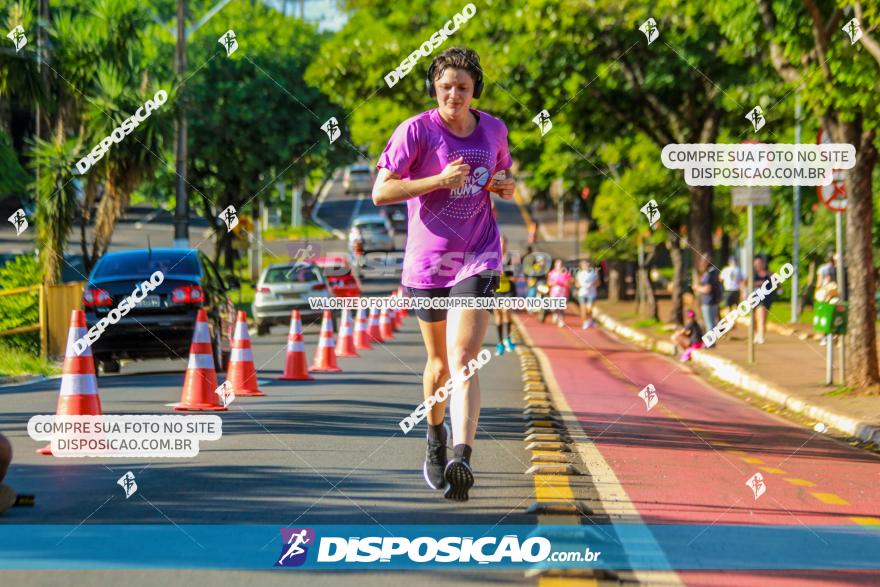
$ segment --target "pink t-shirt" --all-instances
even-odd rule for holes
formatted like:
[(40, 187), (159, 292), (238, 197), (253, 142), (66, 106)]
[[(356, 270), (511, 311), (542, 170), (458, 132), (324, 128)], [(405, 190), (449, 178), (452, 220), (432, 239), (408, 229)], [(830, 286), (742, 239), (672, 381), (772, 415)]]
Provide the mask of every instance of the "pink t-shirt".
[(422, 289), (453, 286), (464, 279), (487, 270), (501, 270), (499, 230), (492, 214), (490, 193), (484, 189), (492, 175), (511, 166), (507, 128), (502, 121), (482, 111), (471, 109), (480, 119), (474, 130), (467, 138), (457, 137), (448, 130), (436, 108), (408, 119), (398, 126), (377, 163), (377, 168), (385, 168), (405, 179), (420, 179), (441, 173), (448, 163), (460, 157), (471, 167), (470, 175), (461, 188), (455, 190), (439, 189), (408, 200), (408, 230), (402, 277), (403, 286)]
[(568, 297), (571, 283), (573, 279), (572, 275), (568, 271), (553, 269), (548, 275), (547, 281), (551, 288), (550, 297)]

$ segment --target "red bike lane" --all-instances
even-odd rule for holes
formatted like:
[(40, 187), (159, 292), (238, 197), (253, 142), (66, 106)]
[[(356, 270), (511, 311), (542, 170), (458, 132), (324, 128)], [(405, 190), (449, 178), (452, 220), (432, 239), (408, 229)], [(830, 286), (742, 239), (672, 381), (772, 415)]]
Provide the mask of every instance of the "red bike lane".
[[(706, 384), (684, 364), (634, 347), (597, 328), (582, 330), (573, 316), (567, 316), (568, 326), (563, 329), (549, 322), (541, 324), (532, 315), (520, 314), (520, 321), (532, 342), (548, 356), (556, 381), (584, 431), (599, 450), (646, 524), (660, 524), (857, 525), (880, 525), (880, 457), (849, 446), (765, 412)], [(678, 574), (687, 585), (791, 584), (802, 585), (879, 584), (878, 572), (808, 571), (776, 573), (687, 571)], [(649, 411), (638, 393), (648, 384), (653, 384), (659, 402)], [(757, 473), (761, 473), (767, 491), (757, 498), (746, 482)]]

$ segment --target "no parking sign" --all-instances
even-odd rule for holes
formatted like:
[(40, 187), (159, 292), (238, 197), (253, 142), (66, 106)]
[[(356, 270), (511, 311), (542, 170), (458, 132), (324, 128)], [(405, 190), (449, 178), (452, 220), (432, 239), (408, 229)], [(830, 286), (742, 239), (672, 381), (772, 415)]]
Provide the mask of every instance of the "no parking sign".
[[(823, 186), (817, 186), (817, 190), (820, 201), (830, 210), (836, 213), (845, 212), (847, 208), (847, 203), (844, 170), (833, 170), (833, 180), (829, 185)], [(829, 144), (833, 142), (827, 132), (820, 128), (817, 137), (817, 144)]]

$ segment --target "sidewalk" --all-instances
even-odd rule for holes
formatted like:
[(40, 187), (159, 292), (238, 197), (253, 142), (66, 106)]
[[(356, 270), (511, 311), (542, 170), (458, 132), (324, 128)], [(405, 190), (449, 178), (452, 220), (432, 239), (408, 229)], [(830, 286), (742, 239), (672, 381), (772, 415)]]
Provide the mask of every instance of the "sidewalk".
[[(760, 396), (813, 420), (835, 428), (851, 436), (880, 444), (880, 396), (832, 395), (841, 386), (838, 382), (831, 386), (824, 385), (826, 349), (814, 340), (778, 333), (785, 328), (768, 329), (765, 344), (756, 346), (755, 364), (747, 364), (747, 327), (738, 324), (735, 330), (727, 334), (711, 349), (695, 351), (691, 362), (698, 366), (709, 369), (712, 375), (743, 390)], [(644, 325), (645, 320), (637, 315), (635, 301), (612, 303), (601, 301), (597, 305), (596, 319), (605, 328), (646, 349), (669, 355), (678, 354), (670, 340), (671, 324)], [(671, 304), (670, 300), (658, 300), (660, 317), (669, 316)], [(835, 348), (835, 382), (839, 381), (838, 353)], [(779, 307), (779, 312), (788, 311), (788, 307)]]

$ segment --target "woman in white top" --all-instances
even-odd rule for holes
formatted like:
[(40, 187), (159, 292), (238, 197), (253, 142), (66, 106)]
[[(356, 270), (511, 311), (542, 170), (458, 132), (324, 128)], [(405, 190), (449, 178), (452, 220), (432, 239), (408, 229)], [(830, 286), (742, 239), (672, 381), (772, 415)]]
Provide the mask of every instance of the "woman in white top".
[(581, 260), (579, 269), (576, 275), (577, 294), (580, 307), (582, 322), (582, 329), (586, 329), (593, 325), (592, 314), (592, 308), (597, 296), (597, 288), (599, 280), (598, 272), (592, 267), (590, 261), (586, 260)]

